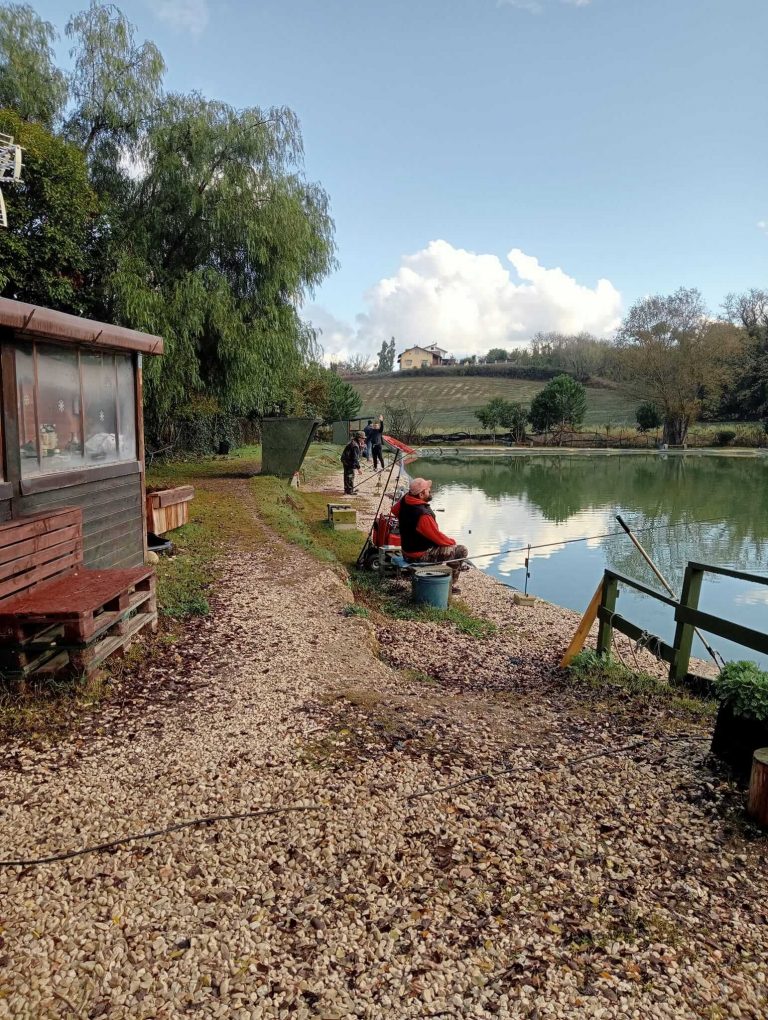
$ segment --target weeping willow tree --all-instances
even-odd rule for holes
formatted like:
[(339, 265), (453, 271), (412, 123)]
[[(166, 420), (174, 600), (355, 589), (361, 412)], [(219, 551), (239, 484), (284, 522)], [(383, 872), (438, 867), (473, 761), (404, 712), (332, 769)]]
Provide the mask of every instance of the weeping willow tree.
[(313, 357), (314, 336), (296, 312), (305, 294), (328, 273), (334, 262), (333, 226), (324, 190), (306, 181), (301, 172), (301, 135), (294, 115), (286, 109), (236, 111), (228, 105), (195, 95), (167, 97), (138, 149), (139, 171), (133, 183), (118, 261), (109, 283), (120, 319), (165, 336), (166, 355), (147, 366), (147, 408), (157, 420), (199, 395), (216, 398), (223, 411), (265, 411), (283, 401), (300, 367)]
[[(161, 88), (165, 64), (154, 43), (136, 41), (134, 28), (116, 6), (93, 1), (67, 24), (73, 64), (67, 79), (50, 64), (52, 29), (23, 4), (0, 4), (8, 43), (0, 45), (0, 93), (32, 120), (62, 122), (61, 135), (81, 149), (99, 205), (88, 222), (89, 265), (69, 282), (80, 291), (68, 295), (68, 304), (94, 316), (163, 335), (166, 355), (146, 364), (145, 409), (149, 432), (159, 437), (173, 415), (200, 404), (233, 414), (290, 410), (296, 381), (317, 355), (314, 333), (297, 314), (305, 297), (335, 266), (334, 228), (325, 191), (305, 178), (301, 133), (295, 114), (284, 108), (238, 110), (198, 94), (166, 96)], [(29, 81), (50, 83), (47, 94), (30, 85), (22, 90), (13, 75), (19, 67), (31, 67)], [(30, 284), (20, 274), (14, 292), (25, 298)], [(72, 196), (62, 191), (61, 202), (72, 203)], [(68, 88), (70, 105), (61, 109)]]

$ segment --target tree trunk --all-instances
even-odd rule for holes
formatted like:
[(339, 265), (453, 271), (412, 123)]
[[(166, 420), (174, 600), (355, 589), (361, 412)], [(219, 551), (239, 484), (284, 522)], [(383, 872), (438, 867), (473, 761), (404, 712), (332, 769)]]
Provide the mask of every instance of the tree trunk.
[(665, 418), (664, 422), (663, 441), (671, 446), (682, 446), (686, 441), (689, 422), (687, 416), (679, 414), (674, 414)]
[(754, 752), (749, 790), (748, 813), (760, 826), (768, 827), (768, 748), (761, 748)]

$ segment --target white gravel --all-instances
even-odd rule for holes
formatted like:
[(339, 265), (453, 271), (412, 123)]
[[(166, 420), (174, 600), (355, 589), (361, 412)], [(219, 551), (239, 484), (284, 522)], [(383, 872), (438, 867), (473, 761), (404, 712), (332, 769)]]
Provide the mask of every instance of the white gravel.
[[(52, 865), (0, 870), (0, 1018), (380, 1018), (708, 1018), (768, 1016), (764, 839), (750, 839), (740, 820), (741, 797), (705, 767), (707, 725), (570, 689), (550, 668), (572, 626), (555, 607), (513, 608), (508, 591), (478, 574), (465, 575), (468, 604), (500, 623), (500, 635), (479, 642), (437, 625), (344, 617), (351, 595), (343, 580), (299, 551), (267, 536), (257, 550), (231, 559), (208, 618), (191, 627), (181, 646), (156, 660), (136, 697), (103, 710), (86, 732), (49, 751), (9, 747), (0, 781), (0, 857), (37, 856), (208, 814), (282, 805), (319, 805), (322, 811), (208, 825)], [(416, 800), (407, 797), (504, 766), (521, 770)], [(641, 747), (574, 765), (577, 757), (642, 741)]]

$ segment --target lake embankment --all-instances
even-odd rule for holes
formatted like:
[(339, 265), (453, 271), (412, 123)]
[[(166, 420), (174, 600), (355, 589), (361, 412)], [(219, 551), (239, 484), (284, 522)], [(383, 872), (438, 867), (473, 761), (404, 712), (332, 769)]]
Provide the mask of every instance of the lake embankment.
[[(318, 450), (306, 490), (253, 476), (247, 461), (173, 466), (173, 478), (194, 484), (200, 498), (174, 567), (165, 593), (178, 612), (201, 577), (209, 614), (182, 617), (120, 678), (117, 694), (80, 714), (72, 730), (51, 740), (5, 742), (0, 837), (3, 858), (28, 859), (126, 838), (112, 848), (49, 864), (0, 868), (0, 1017), (263, 1018), (594, 1018), (765, 1017), (767, 1009), (763, 838), (743, 822), (743, 795), (706, 762), (712, 720), (705, 708), (650, 682), (635, 688), (622, 677), (563, 676), (556, 662), (578, 616), (547, 605), (513, 607), (509, 590), (476, 570), (462, 576), (462, 596), (454, 615), (425, 617), (408, 606), (407, 588), (397, 582), (383, 590), (351, 568), (363, 533), (332, 533), (323, 522), (328, 497), (341, 495), (334, 450)], [(126, 837), (211, 816), (229, 816), (145, 838)], [(371, 496), (353, 500), (369, 516)]]

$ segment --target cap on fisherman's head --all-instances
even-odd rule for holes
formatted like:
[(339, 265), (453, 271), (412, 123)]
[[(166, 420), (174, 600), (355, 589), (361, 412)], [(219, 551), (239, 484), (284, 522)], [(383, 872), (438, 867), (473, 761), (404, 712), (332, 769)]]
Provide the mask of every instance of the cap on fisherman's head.
[(409, 494), (412, 496), (418, 496), (430, 489), (432, 484), (431, 480), (418, 477), (412, 480), (409, 486)]

